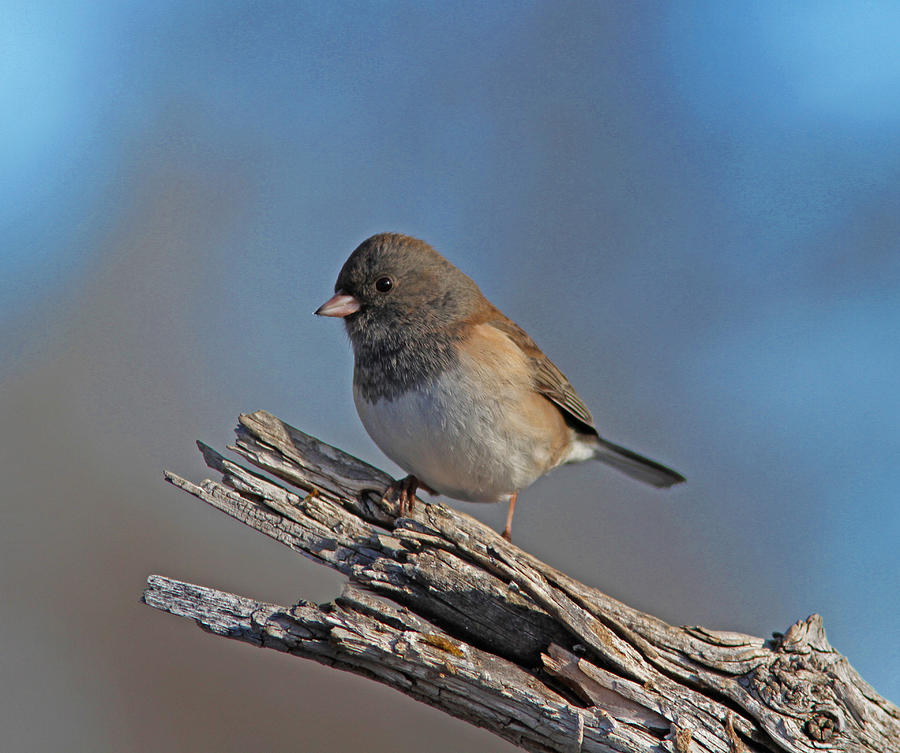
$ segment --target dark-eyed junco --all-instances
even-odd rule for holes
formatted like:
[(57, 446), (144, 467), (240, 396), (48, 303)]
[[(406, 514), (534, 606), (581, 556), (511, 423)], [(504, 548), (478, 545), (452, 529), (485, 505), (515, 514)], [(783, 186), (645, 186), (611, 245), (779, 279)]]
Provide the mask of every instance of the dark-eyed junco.
[(368, 433), (387, 455), (410, 474), (388, 491), (399, 496), (401, 507), (411, 506), (417, 488), (463, 500), (482, 502), (510, 501), (504, 536), (509, 539), (517, 493), (556, 466), (595, 458), (637, 479), (657, 487), (667, 487), (685, 480), (678, 472), (599, 437), (591, 415), (565, 376), (520, 327), (490, 303), (472, 280), (422, 240), (388, 232), (368, 238), (348, 257), (337, 279), (334, 296), (314, 313), (343, 318), (355, 355), (353, 390), (357, 411)]

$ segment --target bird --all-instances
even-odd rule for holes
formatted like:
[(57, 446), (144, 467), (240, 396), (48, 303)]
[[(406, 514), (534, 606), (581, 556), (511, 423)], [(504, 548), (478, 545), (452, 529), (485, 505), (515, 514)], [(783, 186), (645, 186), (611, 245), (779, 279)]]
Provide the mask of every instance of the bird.
[(508, 502), (506, 524), (501, 536), (511, 541), (512, 521), (518, 494), (541, 476), (564, 464), (596, 459), (644, 483), (663, 489), (686, 480), (679, 472), (599, 436), (591, 414), (566, 377), (525, 332), (484, 296), (475, 282), (423, 240), (397, 233), (379, 233), (363, 241), (349, 256), (338, 274), (333, 296), (315, 311), (315, 315), (342, 318), (354, 353), (353, 398), (361, 422), (379, 448), (410, 475), (391, 484), (383, 498), (397, 500), (401, 511), (412, 510), (417, 489), (471, 502)]

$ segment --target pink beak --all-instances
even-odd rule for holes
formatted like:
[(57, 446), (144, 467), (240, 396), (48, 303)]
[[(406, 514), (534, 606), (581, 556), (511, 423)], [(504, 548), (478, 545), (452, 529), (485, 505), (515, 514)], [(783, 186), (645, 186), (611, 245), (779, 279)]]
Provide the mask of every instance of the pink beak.
[(339, 292), (317, 309), (314, 313), (321, 316), (339, 317), (343, 318), (359, 311), (361, 306), (360, 302), (353, 296)]

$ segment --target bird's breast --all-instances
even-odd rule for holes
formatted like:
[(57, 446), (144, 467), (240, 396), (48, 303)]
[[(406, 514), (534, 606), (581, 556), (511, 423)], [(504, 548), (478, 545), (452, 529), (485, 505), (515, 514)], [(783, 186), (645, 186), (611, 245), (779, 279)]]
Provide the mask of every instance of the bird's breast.
[(557, 409), (530, 388), (526, 375), (518, 378), (515, 370), (505, 372), (486, 368), (483, 358), (474, 365), (464, 355), (456, 365), (424, 383), (388, 399), (371, 400), (355, 385), (354, 398), (359, 415), (368, 433), (388, 457), (436, 491), (454, 498), (482, 502), (503, 501), (567, 458), (570, 440), (570, 433)]

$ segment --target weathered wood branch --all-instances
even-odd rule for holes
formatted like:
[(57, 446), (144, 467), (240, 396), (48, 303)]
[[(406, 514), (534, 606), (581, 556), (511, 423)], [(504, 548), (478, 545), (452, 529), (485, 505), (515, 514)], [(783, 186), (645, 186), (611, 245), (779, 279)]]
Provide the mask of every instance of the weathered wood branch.
[(241, 416), (233, 451), (269, 476), (234, 462), (198, 442), (208, 466), (223, 476), (198, 485), (167, 472), (169, 482), (298, 552), (347, 575), (350, 583), (333, 603), (278, 606), (153, 574), (142, 599), (153, 607), (193, 619), (210, 632), (304, 657), (373, 678), (532, 751), (751, 753), (842, 751), (849, 753), (900, 753), (900, 710), (875, 692), (827, 642), (820, 617), (814, 615), (769, 640), (697, 627), (675, 627), (613, 599), (528, 555), (470, 516), (444, 506), (419, 502), (408, 518), (380, 497), (392, 479), (382, 472), (261, 412)]

